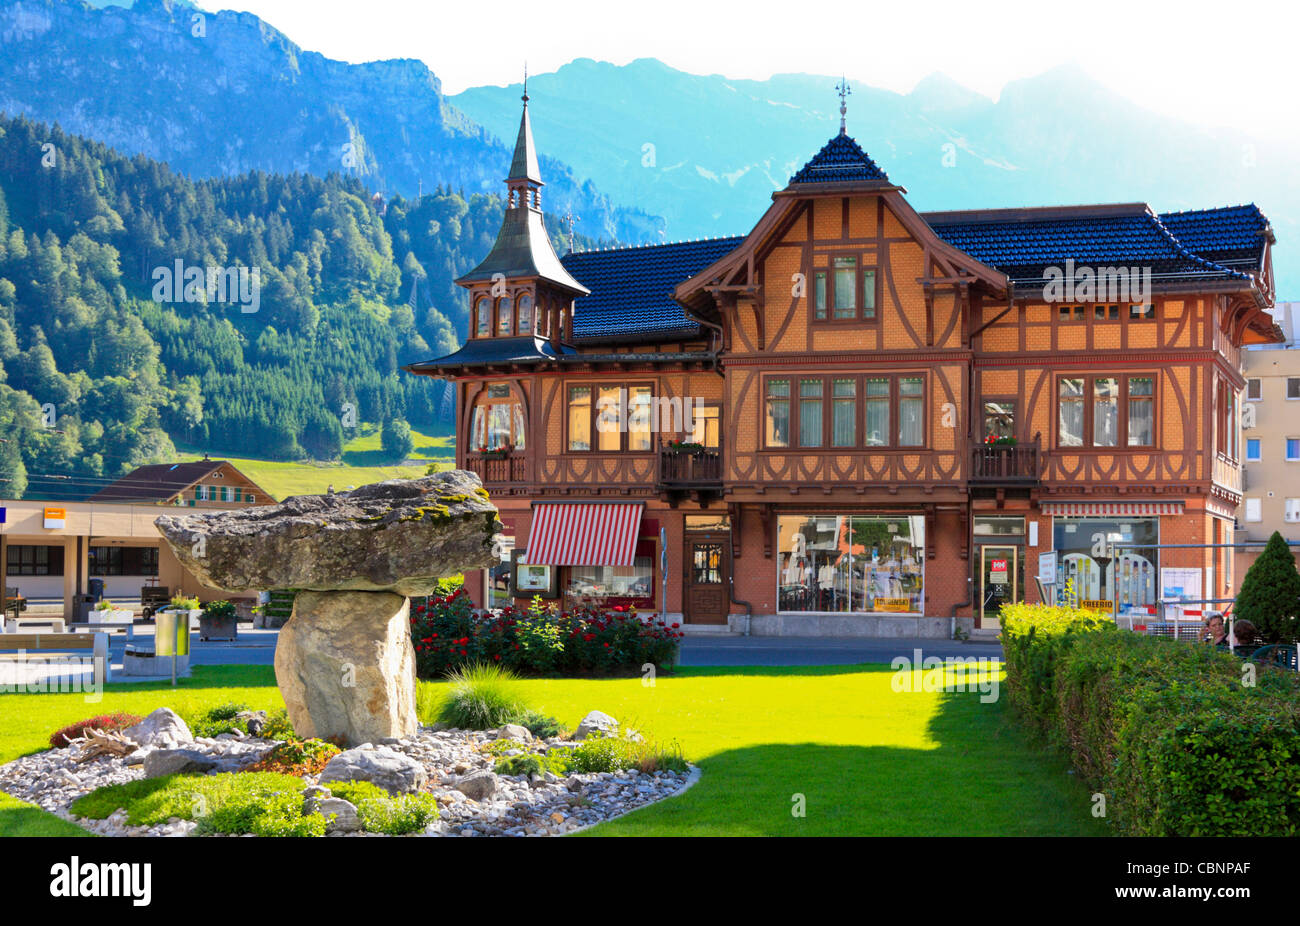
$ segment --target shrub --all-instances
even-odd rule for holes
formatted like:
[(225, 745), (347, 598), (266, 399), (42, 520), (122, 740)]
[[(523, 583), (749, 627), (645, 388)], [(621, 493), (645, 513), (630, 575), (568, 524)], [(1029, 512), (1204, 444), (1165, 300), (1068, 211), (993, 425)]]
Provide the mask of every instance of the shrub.
[(1107, 817), (1121, 833), (1135, 835), (1295, 835), (1300, 832), (1300, 680), (1293, 673), (1261, 667), (1251, 685), (1239, 659), (1215, 647), (1187, 644), (1107, 628), (1085, 615), (1062, 616), (1060, 609), (1026, 606), (1009, 618), (1004, 608), (1003, 631), (1012, 703), (1067, 752), (1086, 785), (1107, 795)]
[(518, 692), (517, 677), (512, 673), (494, 666), (475, 664), (453, 671), (449, 677), (450, 686), (438, 716), (440, 720), (458, 728), (481, 730), (499, 727), (524, 715), (527, 709)]
[(1266, 641), (1288, 643), (1300, 639), (1300, 574), (1297, 570), (1295, 556), (1280, 533), (1275, 531), (1259, 556), (1246, 573), (1233, 605), (1234, 619), (1251, 621)]
[(667, 671), (676, 664), (682, 635), (676, 624), (669, 625), (658, 619), (642, 620), (634, 610), (585, 608), (568, 611), (555, 609), (536, 599), (525, 612), (509, 607), (494, 615), (476, 616), (469, 597), (462, 587), (447, 595), (436, 595), (412, 609), (411, 623), (419, 676), (426, 678), (439, 678), (460, 667), (480, 663), (497, 665), (519, 673), (533, 675), (601, 675), (638, 673), (647, 662)]
[(563, 777), (573, 769), (569, 750), (565, 750), (553, 750), (545, 754), (529, 753), (513, 756), (501, 756), (493, 763), (497, 774), (527, 777), (533, 775), (542, 775), (548, 773)]
[(287, 790), (261, 793), (245, 792), (235, 794), (198, 819), (196, 833), (249, 834), (266, 837), (293, 837), (324, 836), (327, 825), (326, 819), (319, 814), (302, 815), (303, 799), (301, 791)]
[(337, 746), (319, 739), (301, 740), (294, 739), (279, 743), (262, 759), (244, 769), (245, 772), (275, 772), (299, 777), (319, 774), (333, 757), (341, 752)]
[(235, 604), (227, 600), (212, 601), (204, 606), (203, 611), (205, 617), (215, 620), (227, 620), (235, 617), (237, 612)]
[(1040, 733), (1051, 729), (1055, 722), (1055, 702), (1052, 692), (1052, 679), (1058, 661), (1083, 634), (1116, 631), (1116, 625), (1108, 616), (1100, 612), (1053, 606), (1016, 604), (1003, 606), (1000, 617), (1002, 642), (1010, 701)]
[(677, 743), (664, 747), (647, 738), (638, 740), (624, 736), (591, 736), (580, 742), (569, 755), (572, 771), (580, 773), (613, 772), (632, 769), (648, 774), (663, 771), (684, 772), (689, 767)]
[(248, 733), (246, 720), (236, 719), (236, 715), (251, 708), (246, 704), (230, 702), (212, 708), (196, 715), (191, 715), (184, 718), (194, 736), (211, 738), (237, 730)]
[(421, 831), (430, 823), (438, 819), (437, 801), (432, 794), (416, 793), (394, 796), (372, 782), (362, 781), (330, 782), (328, 786), (332, 796), (348, 801), (357, 807), (361, 826), (367, 831), (392, 835), (400, 835)]
[(289, 741), (293, 741), (301, 739), (294, 730), (288, 716), (286, 709), (282, 708), (269, 715), (259, 734), (260, 738)]
[(116, 712), (111, 714), (92, 717), (66, 726), (54, 732), (49, 739), (52, 748), (60, 748), (68, 745), (69, 740), (81, 737), (88, 728), (108, 732), (121, 730), (141, 722), (141, 717), (123, 712)]
[(529, 709), (513, 721), (527, 728), (533, 736), (542, 739), (547, 739), (560, 736), (564, 730), (556, 719), (535, 710)]
[(370, 832), (399, 835), (422, 831), (439, 817), (437, 802), (433, 795), (425, 793), (412, 793), (395, 796), (387, 796), (365, 799), (356, 804), (362, 828)]
[(120, 807), (127, 811), (127, 824), (139, 826), (150, 826), (166, 822), (172, 817), (193, 820), (236, 798), (290, 792), (299, 795), (303, 786), (299, 778), (271, 773), (221, 773), (214, 775), (175, 775), (134, 781), (101, 787), (73, 802), (69, 809), (75, 815), (91, 819), (104, 819)]

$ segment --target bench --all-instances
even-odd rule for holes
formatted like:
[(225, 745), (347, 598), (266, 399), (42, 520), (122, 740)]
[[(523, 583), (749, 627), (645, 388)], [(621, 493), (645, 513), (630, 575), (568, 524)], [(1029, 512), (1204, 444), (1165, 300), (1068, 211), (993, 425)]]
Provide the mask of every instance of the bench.
[(93, 681), (98, 686), (110, 681), (111, 673), (107, 634), (102, 632), (90, 633), (6, 634), (0, 637), (0, 662), (47, 662), (51, 653), (89, 653), (93, 661)]
[(109, 633), (122, 632), (126, 634), (127, 639), (134, 640), (134, 624), (118, 622), (87, 622), (74, 625), (73, 632), (79, 632), (83, 630)]
[(13, 634), (44, 627), (48, 632), (61, 633), (67, 631), (64, 617), (51, 615), (42, 616), (36, 615), (29, 616), (17, 616), (4, 620), (5, 634)]

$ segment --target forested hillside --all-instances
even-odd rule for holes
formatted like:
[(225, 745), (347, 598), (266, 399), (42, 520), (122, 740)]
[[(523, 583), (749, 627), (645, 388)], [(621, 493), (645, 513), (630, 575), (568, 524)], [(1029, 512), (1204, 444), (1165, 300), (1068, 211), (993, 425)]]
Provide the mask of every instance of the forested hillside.
[[(124, 158), (106, 147), (26, 120), (0, 118), (0, 481), (0, 495), (19, 496), (28, 473), (116, 476), (145, 461), (174, 459), (176, 443), (271, 459), (336, 458), (355, 424), (398, 419), (429, 427), (449, 418), (448, 386), (399, 372), (399, 364), (453, 350), (465, 329), (465, 303), (451, 280), (487, 253), (501, 220), (502, 200), (495, 196), (439, 190), (416, 201), (377, 201), (354, 177), (252, 174), (194, 182), (145, 157)], [(257, 300), (241, 302), (207, 286), (160, 288), (178, 263), (184, 268), (257, 271)]]

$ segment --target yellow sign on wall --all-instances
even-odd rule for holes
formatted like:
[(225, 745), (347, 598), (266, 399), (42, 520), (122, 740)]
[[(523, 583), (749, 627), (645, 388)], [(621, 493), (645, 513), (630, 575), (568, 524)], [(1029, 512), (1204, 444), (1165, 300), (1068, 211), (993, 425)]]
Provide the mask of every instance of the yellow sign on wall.
[(1083, 609), (1104, 611), (1108, 612), (1112, 610), (1112, 601), (1104, 599), (1085, 599), (1080, 602), (1080, 607)]
[(66, 524), (66, 509), (59, 507), (44, 507), (43, 527), (47, 529), (63, 529)]
[(901, 598), (889, 598), (877, 599), (875, 603), (877, 610), (890, 611), (901, 611), (906, 612), (912, 609), (910, 598), (905, 597)]

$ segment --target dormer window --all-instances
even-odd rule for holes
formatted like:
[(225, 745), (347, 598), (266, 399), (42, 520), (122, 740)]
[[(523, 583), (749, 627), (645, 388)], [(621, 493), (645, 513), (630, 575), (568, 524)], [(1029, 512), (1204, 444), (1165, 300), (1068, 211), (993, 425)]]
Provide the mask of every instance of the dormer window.
[(491, 301), (486, 297), (481, 297), (476, 304), (476, 330), (477, 336), (484, 337), (490, 335), (491, 317)]
[(532, 333), (532, 313), (533, 301), (531, 295), (527, 294), (523, 294), (519, 296), (517, 304), (517, 332), (522, 335)]
[(499, 300), (497, 306), (497, 334), (501, 336), (507, 336), (512, 333), (511, 329), (513, 320), (513, 299), (506, 297)]

